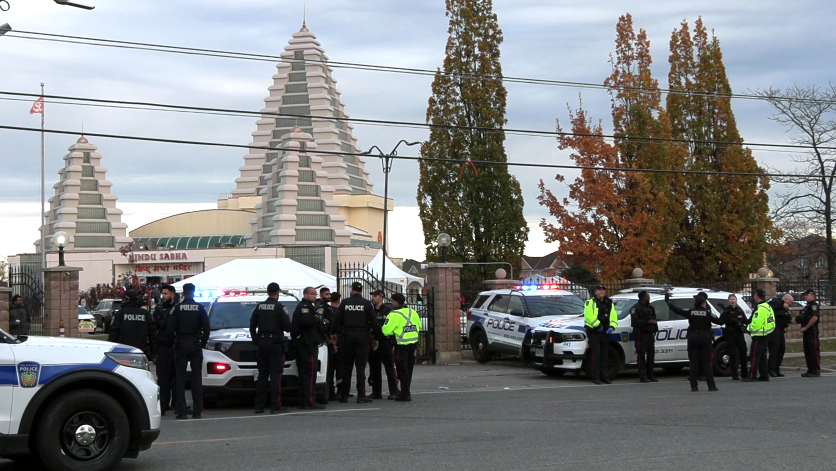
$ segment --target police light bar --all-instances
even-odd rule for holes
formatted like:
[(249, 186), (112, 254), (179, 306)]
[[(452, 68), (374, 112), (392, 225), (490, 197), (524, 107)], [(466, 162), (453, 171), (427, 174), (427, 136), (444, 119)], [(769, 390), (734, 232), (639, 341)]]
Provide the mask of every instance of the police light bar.
[(556, 290), (561, 289), (561, 286), (556, 284), (544, 284), (542, 285), (533, 284), (529, 285), (518, 285), (514, 288), (519, 291), (527, 291), (548, 290)]
[(203, 298), (210, 299), (208, 298), (214, 299), (220, 297), (224, 295), (223, 291), (217, 290), (203, 289), (199, 289), (195, 291), (195, 298)]
[(238, 297), (245, 296), (249, 293), (245, 290), (227, 290), (222, 292), (221, 296), (230, 297)]

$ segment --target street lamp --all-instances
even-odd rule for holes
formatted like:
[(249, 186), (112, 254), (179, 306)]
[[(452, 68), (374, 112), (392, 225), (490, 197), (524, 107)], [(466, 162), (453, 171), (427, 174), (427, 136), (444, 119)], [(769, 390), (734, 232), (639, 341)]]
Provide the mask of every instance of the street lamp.
[(69, 0), (54, 0), (54, 2), (60, 5), (65, 6), (70, 6), (87, 10), (94, 10), (95, 6), (79, 3)]
[(436, 239), (437, 244), (441, 247), (442, 263), (446, 263), (447, 252), (447, 248), (451, 245), (452, 240), (450, 235), (446, 233), (440, 233)]
[(11, 31), (12, 31), (12, 27), (7, 23), (0, 25), (0, 36), (2, 36)]
[(63, 231), (59, 231), (53, 235), (51, 240), (53, 245), (58, 247), (59, 251), (59, 255), (58, 266), (65, 266), (64, 255), (64, 248), (69, 241), (69, 235)]
[(389, 175), (393, 161), (393, 157), (397, 156), (397, 149), (402, 144), (409, 146), (421, 145), (421, 142), (409, 142), (405, 140), (400, 140), (389, 154), (384, 154), (382, 150), (377, 146), (373, 146), (361, 155), (370, 155), (373, 149), (377, 149), (381, 160), (385, 180), (384, 189), (384, 207), (383, 246), (383, 251), (382, 270), (381, 277), (382, 285), (385, 292), (385, 275), (386, 261), (388, 256), (386, 248), (387, 244), (388, 210), (388, 187)]

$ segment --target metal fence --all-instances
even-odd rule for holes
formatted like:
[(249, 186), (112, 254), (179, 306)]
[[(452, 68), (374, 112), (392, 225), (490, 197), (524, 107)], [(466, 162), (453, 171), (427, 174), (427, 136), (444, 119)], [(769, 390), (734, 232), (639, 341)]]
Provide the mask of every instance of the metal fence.
[(30, 319), (30, 326), (29, 335), (44, 335), (44, 293), (42, 285), (41, 274), (40, 270), (24, 266), (9, 266), (9, 285), (11, 289), (11, 296), (20, 295), (22, 300), (23, 305), (29, 313)]

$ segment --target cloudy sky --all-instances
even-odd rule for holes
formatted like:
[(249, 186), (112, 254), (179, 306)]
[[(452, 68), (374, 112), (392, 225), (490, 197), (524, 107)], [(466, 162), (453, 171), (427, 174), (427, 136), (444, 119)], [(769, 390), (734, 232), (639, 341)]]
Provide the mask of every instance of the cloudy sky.
[[(612, 50), (618, 16), (630, 11), (636, 25), (649, 31), (656, 78), (666, 85), (669, 34), (684, 18), (692, 22), (700, 15), (720, 39), (732, 88), (737, 93), (773, 86), (827, 84), (834, 76), (833, 48), (836, 32), (828, 22), (836, 12), (833, 0), (806, 0), (801, 8), (785, 1), (633, 1), (493, 0), (506, 41), (501, 47), (505, 75), (600, 84), (609, 73), (608, 55)], [(42, 81), (50, 94), (254, 110), (260, 109), (276, 68), (270, 63), (117, 49), (27, 40), (9, 36), (0, 37), (0, 91), (37, 93)], [(7, 0), (12, 8), (0, 14), (0, 21), (18, 30), (278, 55), (302, 22), (302, 1), (272, 0), (83, 0), (97, 6), (93, 12), (58, 6), (51, 0)], [(213, 206), (219, 194), (233, 189), (244, 150), (91, 138), (101, 153), (131, 229), (167, 214)], [(307, 0), (307, 22), (333, 61), (434, 69), (443, 62), (447, 23), (442, 0)], [(256, 123), (254, 118), (113, 109), (47, 104), (47, 128), (130, 135), (248, 144)], [(31, 251), (37, 232), (39, 189), (39, 134), (0, 129), (0, 255)], [(334, 72), (351, 117), (423, 123), (432, 77), (343, 69)], [(592, 116), (610, 124), (609, 99), (605, 91), (554, 86), (508, 84), (508, 128), (554, 131), (555, 119), (567, 119), (567, 105), (577, 106), (579, 92)], [(391, 225), (392, 256), (424, 259), (415, 199), (418, 164), (398, 161), (390, 177), (390, 194), (397, 206)], [(750, 142), (786, 142), (786, 132), (768, 119), (772, 111), (765, 102), (735, 99), (733, 106), (743, 138)], [(538, 179), (553, 179), (551, 170), (514, 170), (523, 187), (526, 217), (534, 229), (525, 253), (541, 256), (557, 248), (544, 242), (536, 223), (548, 213), (536, 203)], [(507, 151), (511, 161), (571, 164), (552, 137), (508, 136)], [(388, 151), (399, 139), (424, 140), (428, 133), (423, 129), (356, 125), (355, 133), (363, 150), (375, 144)], [(11, 101), (0, 94), (0, 125), (39, 127), (39, 115), (29, 115), (30, 101)], [(46, 135), (48, 197), (68, 146), (76, 140), (72, 136)], [(789, 153), (754, 151), (761, 164), (792, 171)], [(368, 161), (377, 193), (384, 192), (379, 161)], [(565, 193), (555, 182), (551, 185), (560, 194)], [(411, 148), (401, 154), (415, 155)]]

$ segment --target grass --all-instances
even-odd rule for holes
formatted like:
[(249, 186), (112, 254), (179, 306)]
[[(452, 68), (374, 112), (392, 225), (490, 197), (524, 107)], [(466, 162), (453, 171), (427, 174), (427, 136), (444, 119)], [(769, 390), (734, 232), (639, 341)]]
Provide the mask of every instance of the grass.
[[(798, 340), (791, 341), (786, 341), (786, 353), (803, 353), (803, 345), (802, 341)], [(827, 339), (821, 339), (820, 344), (821, 345), (820, 352), (829, 352), (836, 351), (836, 338), (829, 338)]]

